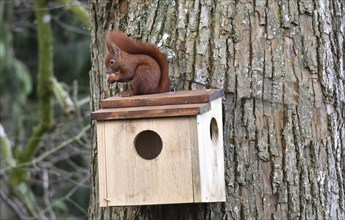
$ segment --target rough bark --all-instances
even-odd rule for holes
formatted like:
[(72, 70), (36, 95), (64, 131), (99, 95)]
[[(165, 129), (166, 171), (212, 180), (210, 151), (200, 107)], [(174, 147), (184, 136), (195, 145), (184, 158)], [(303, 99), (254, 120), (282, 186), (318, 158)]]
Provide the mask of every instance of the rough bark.
[(91, 219), (279, 219), (283, 218), (320, 219), (345, 219), (345, 76), (345, 40), (345, 3), (341, 0), (291, 0), (287, 1), (277, 0), (236, 0), (215, 1), (209, 0), (177, 0), (173, 1), (161, 0), (144, 1), (138, 0), (122, 0), (104, 1), (90, 0), (92, 41), (91, 46), (93, 68), (90, 76), (91, 80), (92, 110), (98, 109), (100, 100), (110, 95), (105, 80), (103, 62), (105, 50), (104, 43), (104, 30), (112, 27), (119, 28), (135, 37), (140, 37), (161, 47), (170, 61), (170, 74), (173, 89), (193, 89), (199, 87), (219, 87), (225, 89), (226, 95), (223, 103), (224, 113), (224, 132), (227, 197), (226, 203), (104, 208), (98, 207), (97, 145), (95, 139), (95, 128), (93, 123), (92, 190), (89, 212)]

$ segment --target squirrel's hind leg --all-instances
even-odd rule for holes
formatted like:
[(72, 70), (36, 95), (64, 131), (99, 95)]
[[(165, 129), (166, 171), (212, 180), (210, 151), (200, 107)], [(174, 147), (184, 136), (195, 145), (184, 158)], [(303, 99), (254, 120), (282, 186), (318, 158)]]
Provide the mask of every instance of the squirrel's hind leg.
[(131, 90), (133, 93), (133, 95), (138, 95), (147, 94), (158, 93), (159, 88), (160, 74), (160, 70), (153, 69), (147, 66), (143, 65), (141, 65), (136, 69), (136, 73), (131, 82)]

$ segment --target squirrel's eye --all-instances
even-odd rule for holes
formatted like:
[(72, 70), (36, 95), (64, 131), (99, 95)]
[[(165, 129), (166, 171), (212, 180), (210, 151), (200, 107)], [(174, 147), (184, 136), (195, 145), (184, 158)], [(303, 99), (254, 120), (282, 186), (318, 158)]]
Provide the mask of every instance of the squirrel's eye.
[(115, 60), (113, 59), (111, 59), (110, 62), (111, 65), (115, 64)]

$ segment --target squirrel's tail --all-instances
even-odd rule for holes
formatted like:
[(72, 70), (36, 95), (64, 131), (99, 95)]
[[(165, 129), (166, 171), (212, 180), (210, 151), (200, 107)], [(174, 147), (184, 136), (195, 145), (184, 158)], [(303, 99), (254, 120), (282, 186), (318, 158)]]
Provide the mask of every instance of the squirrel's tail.
[(159, 88), (159, 92), (168, 92), (170, 88), (169, 69), (169, 64), (165, 56), (155, 45), (144, 42), (145, 41), (134, 40), (129, 37), (124, 33), (118, 30), (114, 30), (106, 32), (106, 41), (114, 43), (119, 49), (124, 51), (130, 54), (144, 54), (149, 56), (156, 60), (160, 67), (161, 72), (161, 76)]

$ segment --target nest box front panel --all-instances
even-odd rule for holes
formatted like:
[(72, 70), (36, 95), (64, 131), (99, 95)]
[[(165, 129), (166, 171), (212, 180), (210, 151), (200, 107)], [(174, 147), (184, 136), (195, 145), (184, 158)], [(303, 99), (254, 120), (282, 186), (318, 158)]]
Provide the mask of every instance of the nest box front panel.
[(194, 157), (198, 140), (197, 141), (196, 121), (195, 117), (174, 117), (172, 118), (163, 118), (128, 120), (102, 121), (97, 121), (99, 170), (100, 180), (100, 206), (116, 206), (137, 205), (158, 204), (181, 203), (189, 203), (194, 201), (193, 194), (193, 166), (192, 161), (196, 161)]

